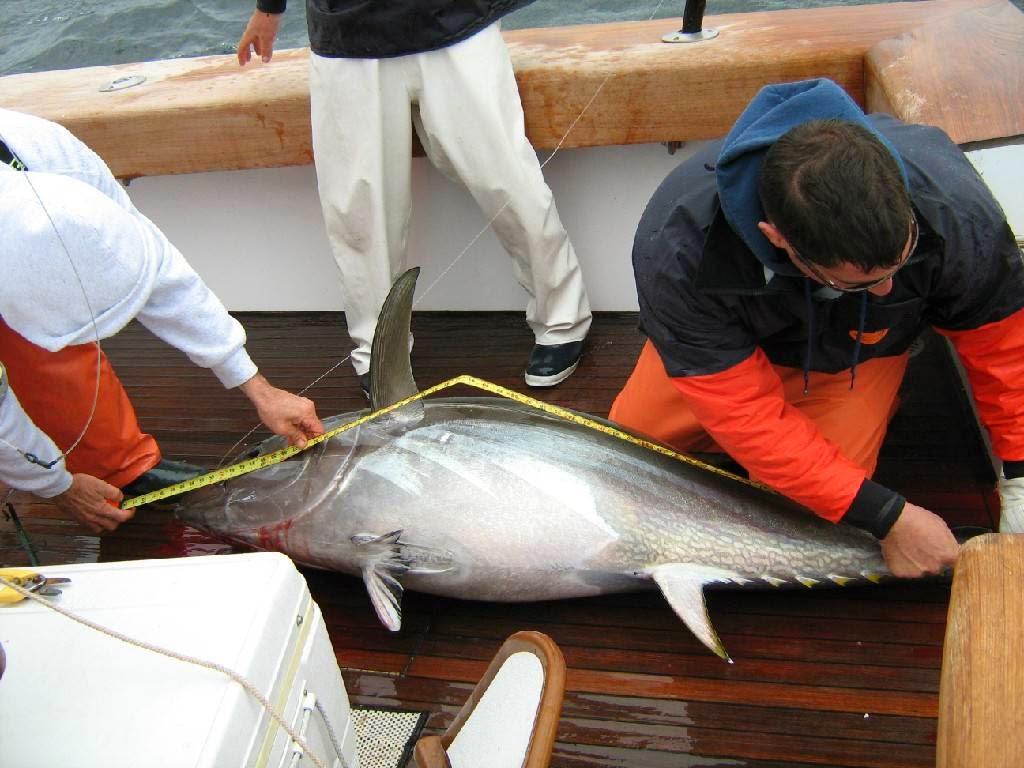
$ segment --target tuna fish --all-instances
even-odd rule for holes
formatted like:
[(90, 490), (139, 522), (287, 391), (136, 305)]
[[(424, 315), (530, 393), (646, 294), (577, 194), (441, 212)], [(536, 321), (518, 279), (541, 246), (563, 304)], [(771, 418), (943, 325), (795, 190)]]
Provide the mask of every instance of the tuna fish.
[[(404, 588), (445, 596), (486, 601), (537, 601), (657, 588), (698, 639), (722, 658), (729, 658), (708, 618), (704, 597), (705, 586), (807, 586), (877, 579), (887, 573), (876, 539), (845, 524), (831, 525), (780, 496), (734, 477), (664, 455), (590, 427), (505, 398), (452, 398), (421, 399), (338, 435), (282, 463), (185, 495), (177, 511), (183, 521), (235, 542), (284, 552), (301, 564), (362, 576), (379, 619), (392, 631), (401, 628), (401, 599)], [(383, 309), (372, 349), (371, 398), (373, 409), (417, 393), (407, 349), (416, 269), (398, 279)], [(327, 428), (357, 420), (366, 411), (334, 417)], [(258, 445), (261, 455), (284, 447), (278, 437)]]

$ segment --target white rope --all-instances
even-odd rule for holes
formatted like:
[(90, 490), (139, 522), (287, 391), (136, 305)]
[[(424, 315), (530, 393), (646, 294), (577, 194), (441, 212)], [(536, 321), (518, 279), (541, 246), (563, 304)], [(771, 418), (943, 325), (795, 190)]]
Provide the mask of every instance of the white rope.
[[(1, 577), (0, 585), (11, 589), (25, 597), (41, 604), (75, 622), (132, 646), (176, 660), (218, 672), (228, 677), (237, 683), (258, 702), (263, 708), (285, 731), (288, 735), (313, 762), (319, 768), (326, 768), (324, 762), (312, 752), (308, 745), (283, 718), (276, 709), (251, 682), (238, 673), (220, 664), (190, 656), (133, 638), (93, 622), (47, 600)], [(337, 745), (333, 737), (333, 731), (328, 724), (333, 742)], [(339, 751), (338, 755), (344, 766), (344, 759)]]

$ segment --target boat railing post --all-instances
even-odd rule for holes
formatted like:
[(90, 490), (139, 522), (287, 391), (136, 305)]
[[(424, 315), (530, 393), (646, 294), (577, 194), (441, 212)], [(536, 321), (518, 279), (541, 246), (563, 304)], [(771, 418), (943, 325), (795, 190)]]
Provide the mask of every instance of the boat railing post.
[(686, 0), (683, 15), (683, 21), (682, 28), (678, 31), (667, 34), (662, 37), (663, 42), (676, 43), (683, 43), (698, 42), (715, 38), (718, 34), (718, 30), (711, 28), (703, 30), (702, 26), (706, 5), (706, 0)]

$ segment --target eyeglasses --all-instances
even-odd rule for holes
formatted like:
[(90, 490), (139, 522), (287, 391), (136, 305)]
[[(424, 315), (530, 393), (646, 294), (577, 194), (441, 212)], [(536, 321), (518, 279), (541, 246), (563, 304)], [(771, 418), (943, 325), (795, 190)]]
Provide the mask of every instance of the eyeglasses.
[(822, 274), (816, 266), (802, 257), (795, 249), (791, 247), (792, 256), (820, 282), (837, 291), (845, 293), (853, 293), (865, 291), (882, 284), (894, 277), (897, 272), (905, 266), (917, 247), (919, 234), (919, 228), (915, 217), (912, 217), (910, 223), (909, 249), (890, 272), (879, 278), (865, 282), (840, 284)]

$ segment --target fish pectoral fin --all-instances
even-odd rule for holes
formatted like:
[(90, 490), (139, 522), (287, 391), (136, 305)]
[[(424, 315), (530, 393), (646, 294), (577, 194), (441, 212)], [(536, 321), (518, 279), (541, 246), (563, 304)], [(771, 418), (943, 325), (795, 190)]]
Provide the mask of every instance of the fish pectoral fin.
[(401, 540), (403, 531), (399, 529), (383, 534), (362, 533), (353, 535), (350, 540), (359, 548), (361, 561), (365, 564), (362, 569), (362, 576), (372, 603), (380, 621), (391, 631), (399, 631), (401, 627), (401, 603), (403, 588), (398, 579), (402, 574), (435, 575), (455, 570), (454, 556), (448, 552), (406, 543)]
[(721, 658), (733, 663), (712, 625), (708, 616), (704, 592), (705, 585), (712, 583), (726, 583), (739, 580), (738, 574), (705, 566), (683, 563), (671, 563), (651, 567), (645, 571), (655, 582), (670, 605), (691, 631), (704, 645)]
[(453, 571), (456, 566), (454, 554), (446, 550), (401, 541), (402, 529), (379, 535), (365, 533), (352, 535), (351, 541), (362, 549), (364, 562), (371, 561), (397, 574), (437, 575)]
[(363, 554), (362, 559), (366, 563), (362, 569), (362, 577), (372, 604), (381, 623), (391, 631), (399, 631), (401, 627), (401, 600), (404, 588), (395, 576), (406, 571), (398, 559), (399, 541), (402, 533), (401, 529), (382, 534), (360, 533), (352, 536), (351, 541), (358, 546)]
[(370, 599), (380, 621), (389, 630), (397, 633), (401, 628), (401, 603), (403, 588), (399, 581), (393, 576), (389, 568), (375, 563), (363, 569), (362, 576)]
[(397, 543), (402, 533), (401, 529), (380, 535), (367, 533), (355, 534), (351, 537), (351, 541), (355, 544), (360, 545), (381, 545), (386, 549)]

